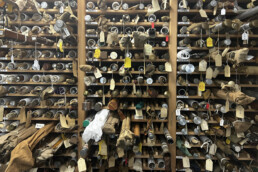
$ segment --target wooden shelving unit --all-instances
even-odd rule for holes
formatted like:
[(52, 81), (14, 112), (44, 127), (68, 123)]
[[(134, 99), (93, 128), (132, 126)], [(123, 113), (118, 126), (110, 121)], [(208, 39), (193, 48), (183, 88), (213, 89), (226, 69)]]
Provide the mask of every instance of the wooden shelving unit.
[[(193, 73), (180, 72), (175, 66), (177, 77), (181, 76), (189, 82), (180, 86), (180, 82), (176, 84), (177, 89), (176, 94), (181, 89), (185, 90), (190, 94), (182, 95), (175, 95), (176, 99), (175, 101), (182, 100), (186, 106), (180, 109), (180, 114), (184, 116), (186, 124), (184, 126), (179, 117), (176, 121), (177, 130), (176, 131), (177, 138), (183, 142), (181, 146), (187, 149), (193, 155), (193, 153), (200, 154), (198, 157), (194, 156), (189, 156), (182, 152), (178, 145), (176, 149), (176, 159), (177, 167), (175, 167), (176, 171), (185, 171), (188, 169), (183, 167), (183, 158), (186, 157), (190, 158), (191, 168), (193, 163), (201, 169), (201, 171), (207, 171), (205, 164), (208, 156), (211, 156), (213, 163), (213, 170), (218, 166), (218, 162), (222, 162), (215, 155), (211, 155), (206, 150), (206, 146), (204, 146), (200, 136), (207, 136), (214, 144), (216, 140), (222, 141), (226, 146), (230, 147), (230, 144), (226, 143), (228, 137), (226, 134), (226, 127), (213, 118), (218, 113), (220, 118), (226, 120), (230, 118), (235, 118), (236, 109), (231, 107), (227, 113), (219, 112), (221, 111), (216, 108), (215, 103), (225, 105), (225, 100), (217, 97), (212, 94), (211, 95), (208, 100), (203, 98), (203, 94), (198, 93), (199, 83), (193, 83), (193, 79), (199, 79), (199, 82), (205, 81), (206, 72), (202, 72), (198, 71), (199, 63), (202, 60), (206, 60), (207, 64), (207, 69), (210, 65), (214, 70), (215, 62), (209, 55), (209, 48), (205, 45), (202, 47), (197, 47), (193, 42), (201, 39), (205, 41), (210, 36), (213, 40), (214, 47), (222, 52), (227, 48), (231, 51), (247, 48), (249, 49), (248, 55), (254, 55), (253, 60), (245, 61), (240, 66), (257, 66), (257, 45), (251, 46), (249, 42), (248, 46), (242, 43), (242, 31), (226, 34), (227, 30), (209, 34), (204, 31), (199, 34), (184, 31), (183, 27), (188, 27), (195, 23), (205, 22), (210, 26), (222, 22), (215, 22), (214, 20), (219, 14), (221, 17), (221, 9), (217, 9), (216, 15), (214, 15), (214, 10), (206, 8), (207, 4), (211, 2), (211, 0), (203, 1), (203, 9), (209, 18), (202, 18), (199, 11), (201, 9), (193, 9), (195, 5), (198, 1), (192, 0), (187, 0), (187, 9), (179, 9), (180, 0), (177, 0), (173, 3), (178, 7), (177, 12), (177, 16), (176, 27), (178, 31), (177, 35), (176, 52), (186, 49), (191, 49), (190, 54), (195, 53), (199, 53), (206, 52), (207, 56), (204, 55), (200, 58), (192, 58), (185, 60), (177, 59), (177, 53), (174, 54), (175, 62), (177, 66), (184, 64), (192, 64), (196, 67)], [(217, 78), (212, 78), (213, 83), (211, 84), (205, 83), (205, 90), (220, 89), (221, 85), (216, 83), (216, 79), (230, 81), (235, 81), (242, 89), (255, 89), (258, 87), (255, 81), (257, 77), (256, 75), (248, 75), (245, 73), (237, 71), (229, 61), (228, 63), (231, 67), (231, 77), (229, 78), (224, 77), (224, 67), (227, 63), (226, 57), (222, 59), (222, 69), (218, 74)], [(238, 156), (236, 156), (239, 163), (245, 162), (244, 163), (248, 164), (255, 160), (251, 151), (256, 151), (256, 145), (252, 145), (247, 143), (242, 146)], [(196, 125), (191, 115), (195, 114), (202, 119), (206, 118), (200, 114), (206, 114), (209, 116), (209, 120), (204, 120), (208, 123), (209, 131), (203, 131), (200, 125)], [(188, 100), (194, 100), (198, 102), (205, 102), (209, 103), (208, 109), (202, 108), (194, 109), (189, 105)], [(248, 105), (245, 108), (245, 114), (247, 119), (253, 119), (258, 110)], [(233, 20), (238, 14), (231, 8), (226, 8), (225, 6), (226, 12), (225, 18)], [(256, 41), (256, 43), (258, 38), (256, 29), (252, 29), (249, 33), (249, 40)], [(218, 46), (218, 42), (227, 38), (231, 40), (232, 44), (226, 47), (224, 46)], [(191, 41), (190, 45), (183, 47), (180, 46), (178, 42), (188, 37)], [(201, 142), (198, 144), (192, 144), (188, 136), (194, 136)], [(245, 9), (249, 1), (238, 1), (238, 4)], [(220, 128), (224, 133), (219, 136), (215, 131), (214, 128)], [(218, 148), (216, 152), (227, 154)], [(188, 22), (182, 21), (183, 16), (188, 19)], [(237, 164), (232, 163), (238, 172)], [(226, 154), (225, 159), (232, 162)], [(198, 133), (197, 127), (200, 127), (200, 132)], [(243, 20), (244, 23), (250, 20)], [(231, 147), (232, 152), (236, 154)], [(191, 95), (189, 91), (193, 91)], [(247, 11), (244, 9), (240, 11)], [(233, 135), (234, 131), (230, 134)]]
[[(79, 107), (70, 105), (70, 100), (79, 98), (78, 93), (70, 95), (69, 88), (78, 86), (78, 82), (69, 85), (67, 82), (56, 83), (44, 82), (32, 82), (32, 75), (64, 75), (73, 78), (73, 70), (43, 70), (42, 67), (45, 62), (51, 65), (54, 63), (62, 63), (67, 64), (78, 60), (78, 56), (74, 59), (68, 57), (67, 55), (70, 50), (77, 52), (78, 46), (69, 44), (64, 41), (63, 48), (64, 52), (62, 54), (64, 58), (57, 58), (57, 52), (61, 53), (57, 45), (58, 40), (63, 37), (60, 33), (50, 34), (43, 31), (39, 34), (29, 34), (25, 36), (20, 31), (16, 32), (14, 31), (11, 33), (16, 33), (18, 37), (10, 37), (11, 30), (15, 27), (19, 30), (21, 26), (27, 26), (31, 29), (34, 25), (40, 27), (54, 25), (56, 21), (55, 15), (60, 14), (60, 10), (56, 8), (55, 9), (51, 9), (54, 5), (54, 0), (43, 0), (49, 4), (48, 9), (40, 9), (39, 11), (43, 13), (50, 14), (53, 18), (52, 22), (32, 21), (31, 16), (38, 12), (34, 9), (29, 8), (21, 12), (19, 12), (14, 6), (12, 12), (7, 11), (7, 15), (13, 14), (17, 14), (17, 21), (8, 21), (8, 27), (10, 28), (1, 29), (0, 39), (2, 39), (4, 43), (0, 48), (2, 52), (6, 52), (6, 55), (1, 54), (0, 61), (7, 64), (11, 62), (11, 57), (7, 53), (13, 49), (14, 50), (20, 49), (21, 51), (26, 50), (31, 50), (31, 52), (37, 50), (41, 51), (48, 50), (52, 51), (55, 55), (51, 58), (39, 58), (40, 70), (0, 70), (0, 75), (18, 75), (29, 74), (30, 79), (26, 82), (1, 82), (0, 84), (6, 88), (13, 87), (19, 88), (23, 86), (27, 86), (31, 89), (42, 85), (43, 90), (51, 85), (57, 88), (62, 87), (67, 89), (67, 94), (65, 95), (55, 93), (47, 97), (53, 100), (58, 100), (64, 98), (66, 101), (64, 106), (47, 106), (41, 101), (39, 106), (28, 106), (22, 107), (17, 104), (20, 99), (26, 98), (35, 99), (40, 98), (40, 95), (29, 93), (28, 94), (12, 93), (7, 94), (0, 99), (10, 99), (15, 101), (16, 105), (7, 104), (3, 106), (4, 108), (4, 121), (8, 123), (18, 121), (20, 120), (19, 116), (14, 118), (6, 118), (5, 115), (13, 110), (20, 110), (25, 108), (25, 113), (27, 116), (29, 111), (42, 110), (45, 112), (52, 111), (54, 112), (59, 111), (65, 112), (65, 116), (70, 113), (71, 110), (77, 111)], [(60, 131), (55, 128), (50, 134), (49, 139), (53, 136), (58, 136), (63, 135), (65, 137), (69, 138), (74, 134), (81, 134), (79, 128), (74, 127), (74, 129), (68, 130), (67, 129)], [(61, 123), (59, 118), (33, 117), (32, 115), (31, 122), (33, 124), (46, 124), (52, 122), (56, 124)], [(28, 62), (29, 64), (33, 64), (35, 58), (32, 53), (29, 57), (14, 58), (14, 63)], [(72, 150), (77, 151), (78, 145), (74, 145), (68, 149), (63, 146), (60, 150), (64, 153), (57, 156), (67, 158), (67, 160), (73, 158), (64, 152)], [(75, 20), (74, 22), (66, 22), (66, 25), (71, 27), (74, 31), (75, 37), (78, 37), (77, 30), (79, 27)], [(54, 45), (50, 46), (41, 44), (37, 41), (37, 45), (35, 47), (35, 40), (44, 39), (48, 39), (54, 42)], [(21, 13), (28, 15), (29, 19), (28, 21), (21, 21), (19, 17)], [(51, 168), (49, 159), (45, 161), (50, 165), (43, 168)], [(73, 12), (76, 16), (78, 9), (72, 9)], [(77, 116), (74, 120), (75, 120), (76, 125), (79, 124)], [(64, 12), (68, 11), (67, 7), (65, 7)], [(37, 2), (44, 2), (41, 0), (37, 0)], [(77, 66), (73, 66), (77, 71)], [(4, 22), (1, 21), (1, 27)], [(13, 45), (11, 44), (11, 40), (13, 40)], [(36, 165), (35, 168), (41, 168)], [(25, 39), (25, 42), (20, 40)], [(77, 152), (75, 156), (78, 156)]]

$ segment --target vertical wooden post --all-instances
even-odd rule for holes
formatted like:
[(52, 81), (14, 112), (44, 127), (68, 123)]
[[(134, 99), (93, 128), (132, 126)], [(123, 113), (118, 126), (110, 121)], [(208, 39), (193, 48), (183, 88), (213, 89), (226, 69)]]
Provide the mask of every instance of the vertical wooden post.
[[(170, 0), (170, 8), (171, 6), (170, 13), (170, 35), (169, 40), (170, 38), (169, 45), (169, 49), (170, 61), (172, 65), (172, 69), (173, 69), (171, 73), (169, 73), (169, 90), (170, 94), (169, 103), (169, 113), (168, 124), (168, 128), (175, 142), (176, 142), (176, 112), (175, 114), (176, 108), (176, 80), (177, 62), (177, 58), (176, 60), (177, 54), (177, 22), (178, 18), (177, 9), (178, 1), (176, 0)], [(171, 167), (173, 172), (177, 171), (176, 170), (176, 143), (174, 143), (174, 144), (170, 146), (171, 158)]]
[(84, 20), (86, 12), (85, 4), (85, 0), (78, 0), (78, 6), (77, 10), (78, 18), (78, 37), (77, 35), (78, 43), (78, 87), (78, 123), (79, 127), (78, 132), (78, 141), (79, 139), (78, 147), (78, 151), (79, 153), (82, 147), (82, 140), (80, 134), (80, 132), (82, 129), (83, 128), (82, 123), (85, 118), (85, 111), (82, 110), (82, 102), (84, 102), (84, 97), (83, 92), (84, 94), (85, 88), (84, 79), (85, 73), (80, 70), (79, 67), (81, 65), (85, 64), (86, 62), (86, 51), (85, 28), (85, 20)]

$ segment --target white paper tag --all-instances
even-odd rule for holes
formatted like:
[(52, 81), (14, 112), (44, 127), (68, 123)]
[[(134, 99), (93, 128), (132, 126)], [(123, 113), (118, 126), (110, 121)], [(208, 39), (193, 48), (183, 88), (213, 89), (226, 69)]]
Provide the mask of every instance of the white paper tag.
[(145, 55), (152, 55), (152, 46), (149, 44), (145, 44), (144, 47), (144, 51)]
[(143, 116), (142, 111), (142, 109), (135, 109), (136, 116), (138, 117), (142, 117)]
[(201, 126), (202, 131), (210, 130), (209, 129), (208, 124), (206, 120), (202, 119)]
[(172, 72), (172, 65), (168, 62), (166, 62), (165, 65), (165, 71), (168, 72)]
[(183, 157), (182, 162), (183, 160), (183, 167), (186, 168), (190, 168), (190, 161), (188, 157)]
[(204, 71), (202, 72), (206, 71), (207, 67), (207, 62), (205, 60), (201, 60), (199, 63), (199, 71)]
[(70, 36), (70, 33), (68, 29), (66, 28), (64, 28), (64, 31), (67, 37)]
[(115, 88), (115, 80), (112, 78), (110, 81), (110, 90), (114, 90)]
[(41, 123), (36, 123), (35, 128), (39, 129), (44, 127), (46, 125)]
[(215, 155), (215, 154), (217, 150), (217, 145), (216, 144), (212, 144), (210, 147), (209, 154), (214, 155)]
[(163, 118), (167, 118), (168, 109), (163, 107), (161, 109), (161, 113), (160, 117)]
[(221, 15), (226, 15), (226, 9), (224, 8), (222, 9), (221, 10)]
[(236, 107), (236, 117), (238, 118), (242, 118), (243, 120), (244, 116), (244, 110), (243, 106), (239, 105)]
[(64, 11), (64, 6), (62, 5), (59, 10), (60, 13), (62, 14)]
[(101, 43), (105, 42), (105, 36), (103, 31), (101, 31), (100, 34), (100, 41)]
[(99, 69), (97, 67), (94, 71), (94, 74), (97, 79), (102, 77), (102, 75)]
[(67, 140), (64, 140), (64, 144), (65, 148), (68, 148), (72, 146), (72, 144), (70, 144), (69, 139), (65, 139)]
[(206, 74), (206, 79), (212, 79), (213, 71), (213, 70), (210, 66), (208, 69), (207, 67)]
[(180, 116), (181, 114), (181, 109), (176, 109), (176, 116)]
[(78, 171), (81, 172), (88, 170), (87, 169), (85, 160), (82, 158), (81, 158), (77, 161), (78, 167)]
[(249, 39), (249, 35), (247, 31), (245, 31), (242, 35), (242, 40), (248, 40)]
[(213, 171), (213, 161), (211, 159), (207, 159), (206, 161), (205, 168), (207, 171)]
[(224, 119), (221, 119), (220, 122), (220, 126), (223, 126), (224, 124)]
[(191, 147), (191, 146), (188, 141), (185, 141), (184, 145), (185, 147), (190, 149)]
[(38, 60), (35, 59), (34, 62), (33, 67), (32, 65), (33, 70), (40, 70), (40, 66)]

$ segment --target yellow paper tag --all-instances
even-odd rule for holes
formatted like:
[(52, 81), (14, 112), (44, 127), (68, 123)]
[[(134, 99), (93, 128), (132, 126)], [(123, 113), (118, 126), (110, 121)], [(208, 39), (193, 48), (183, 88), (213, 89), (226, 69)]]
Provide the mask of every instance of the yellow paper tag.
[(64, 52), (63, 47), (63, 40), (61, 39), (59, 39), (58, 43), (58, 47), (60, 51), (60, 52)]
[(142, 143), (140, 141), (139, 146), (139, 152), (142, 152)]
[(213, 39), (210, 37), (209, 36), (206, 40), (207, 49), (208, 48), (212, 48), (213, 46)]
[(100, 50), (98, 47), (95, 51), (94, 56), (95, 58), (99, 58), (100, 56), (101, 51)]
[(227, 143), (229, 146), (230, 142), (230, 141), (227, 137), (226, 141), (226, 145)]
[(131, 68), (131, 59), (128, 57), (125, 58), (124, 67), (127, 68)]
[(199, 91), (205, 91), (205, 83), (204, 82), (200, 82), (198, 87)]

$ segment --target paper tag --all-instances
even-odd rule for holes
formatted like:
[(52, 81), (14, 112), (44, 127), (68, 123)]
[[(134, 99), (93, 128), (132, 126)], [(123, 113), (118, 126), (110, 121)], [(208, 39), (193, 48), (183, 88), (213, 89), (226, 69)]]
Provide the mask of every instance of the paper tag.
[(133, 156), (129, 158), (128, 161), (128, 166), (129, 168), (133, 167), (134, 161), (134, 157)]
[(145, 44), (144, 47), (144, 51), (145, 55), (152, 55), (152, 46), (149, 44)]
[(231, 76), (230, 71), (230, 66), (228, 65), (226, 65), (224, 69), (224, 76), (226, 77), (230, 77)]
[(133, 94), (136, 94), (136, 85), (137, 84), (133, 83)]
[(236, 117), (238, 118), (242, 118), (243, 120), (244, 116), (244, 110), (243, 106), (239, 105), (237, 105), (236, 110)]
[(220, 122), (220, 126), (224, 126), (224, 119), (221, 119)]
[(222, 66), (222, 56), (219, 54), (218, 53), (215, 57), (215, 66), (219, 67)]
[(227, 142), (225, 143), (229, 145), (231, 141), (227, 138), (225, 142)]
[(62, 14), (64, 11), (64, 6), (62, 5), (59, 10), (60, 13)]
[(137, 24), (140, 18), (138, 15), (137, 15), (135, 19), (135, 24)]
[(229, 48), (227, 48), (225, 49), (224, 50), (222, 54), (222, 57), (225, 57), (229, 50)]
[(229, 100), (227, 98), (225, 105), (225, 112), (226, 114), (229, 110)]
[(70, 36), (70, 33), (68, 29), (66, 28), (64, 28), (64, 31), (67, 37)]
[(153, 30), (154, 26), (154, 22), (151, 23), (151, 27)]
[(211, 159), (207, 159), (206, 161), (205, 168), (207, 171), (213, 171), (213, 161)]
[(212, 144), (210, 147), (209, 154), (214, 155), (215, 155), (215, 154), (217, 150), (217, 145), (216, 144)]
[(248, 40), (249, 36), (248, 32), (246, 30), (242, 35), (242, 40)]
[(65, 148), (68, 148), (72, 146), (72, 144), (70, 144), (69, 139), (65, 139), (67, 140), (64, 140), (64, 144)]
[(180, 116), (181, 114), (181, 109), (176, 109), (176, 116)]
[(2, 105), (0, 108), (0, 122), (4, 121), (3, 120), (4, 112), (4, 107)]
[(231, 127), (227, 127), (226, 130), (226, 137), (229, 137), (231, 134)]
[(78, 167), (78, 171), (81, 172), (88, 170), (87, 169), (85, 160), (82, 158), (81, 158), (77, 161)]
[(201, 60), (199, 63), (199, 71), (206, 71), (207, 67), (207, 62), (205, 60)]
[(213, 46), (213, 39), (210, 37), (209, 36), (206, 40), (206, 44), (207, 48), (212, 48)]
[(200, 9), (199, 12), (201, 16), (201, 17), (206, 18), (208, 17), (206, 13), (203, 9)]
[(188, 157), (183, 157), (182, 162), (183, 160), (183, 167), (186, 168), (190, 168), (190, 161)]
[(106, 140), (101, 140), (99, 143), (99, 155), (105, 156), (109, 155), (107, 153), (107, 145), (105, 141)]
[(172, 72), (172, 65), (168, 62), (166, 62), (165, 65), (165, 71), (168, 72)]
[(44, 127), (46, 125), (41, 123), (36, 123), (35, 128), (39, 129)]
[(200, 82), (198, 86), (198, 90), (201, 91), (205, 91), (205, 83), (204, 82)]
[(135, 109), (136, 116), (141, 117), (143, 116), (142, 111), (142, 109)]
[(94, 56), (95, 58), (99, 58), (100, 56), (101, 51), (100, 50), (98, 47), (95, 51)]
[(184, 171), (187, 172), (191, 172), (193, 171), (189, 168), (188, 168)]
[(110, 90), (114, 90), (115, 88), (115, 80), (112, 78), (110, 81)]
[(114, 167), (115, 167), (115, 157), (113, 156), (111, 156), (108, 161), (108, 166), (109, 168)]
[(65, 116), (62, 114), (60, 115), (60, 119), (61, 127), (64, 128), (69, 128), (68, 124), (67, 124)]
[(183, 8), (187, 8), (186, 0), (183, 0)]
[(210, 66), (206, 71), (206, 79), (212, 79), (213, 71), (213, 70)]
[(74, 127), (76, 125), (75, 120), (75, 119), (69, 117), (69, 115), (66, 115), (66, 117), (67, 123), (69, 127)]
[(102, 77), (102, 75), (99, 69), (97, 67), (94, 71), (94, 74), (97, 79)]
[(127, 57), (126, 56), (124, 63), (124, 68), (131, 68), (131, 58)]
[(103, 31), (101, 31), (100, 34), (100, 42), (103, 43), (105, 42), (105, 36)]
[(224, 8), (222, 9), (221, 10), (221, 15), (226, 15), (226, 9)]
[(237, 133), (237, 137), (240, 138), (245, 138), (245, 136), (244, 132), (239, 132), (241, 133)]
[(63, 47), (63, 40), (61, 39), (60, 38), (57, 45), (60, 51), (60, 52), (64, 52)]
[(185, 141), (184, 145), (185, 147), (190, 149), (191, 147), (188, 141)]
[(162, 118), (166, 118), (167, 117), (168, 109), (163, 107), (161, 109), (161, 113), (160, 117)]
[(201, 125), (201, 129), (204, 131), (208, 130), (209, 129), (208, 124), (206, 120), (202, 119)]

